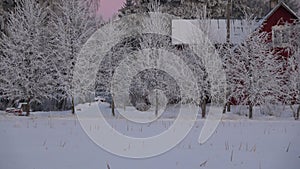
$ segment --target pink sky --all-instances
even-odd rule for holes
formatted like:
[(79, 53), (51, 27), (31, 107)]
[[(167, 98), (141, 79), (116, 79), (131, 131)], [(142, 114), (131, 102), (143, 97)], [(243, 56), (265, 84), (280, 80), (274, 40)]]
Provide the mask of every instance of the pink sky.
[(120, 9), (124, 3), (124, 0), (100, 0), (100, 12), (104, 19), (106, 20), (110, 19), (113, 15), (113, 14), (117, 13), (118, 9)]

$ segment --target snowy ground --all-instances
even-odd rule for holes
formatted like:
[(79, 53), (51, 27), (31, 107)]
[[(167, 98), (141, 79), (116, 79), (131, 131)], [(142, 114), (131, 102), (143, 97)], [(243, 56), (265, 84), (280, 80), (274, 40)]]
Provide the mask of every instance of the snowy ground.
[[(299, 169), (300, 163), (300, 121), (295, 121), (288, 115), (281, 115), (281, 118), (258, 116), (258, 110), (256, 113), (256, 119), (252, 120), (237, 115), (229, 114), (225, 115), (217, 130), (205, 145), (199, 145), (197, 141), (199, 134), (204, 122), (202, 119), (198, 119), (189, 135), (182, 142), (173, 149), (159, 156), (146, 159), (131, 159), (119, 157), (103, 150), (91, 141), (82, 129), (77, 119), (69, 112), (37, 112), (28, 117), (19, 117), (8, 115), (0, 111), (0, 169), (107, 169), (107, 163), (111, 169), (195, 169), (199, 168), (216, 169), (281, 169), (285, 168), (290, 169)], [(144, 136), (154, 131), (166, 130), (172, 123), (172, 118), (165, 117), (150, 125), (140, 125), (132, 123), (128, 123), (125, 119), (119, 118), (113, 118), (107, 115), (109, 123), (122, 133), (135, 136)], [(238, 111), (234, 107), (232, 111)]]

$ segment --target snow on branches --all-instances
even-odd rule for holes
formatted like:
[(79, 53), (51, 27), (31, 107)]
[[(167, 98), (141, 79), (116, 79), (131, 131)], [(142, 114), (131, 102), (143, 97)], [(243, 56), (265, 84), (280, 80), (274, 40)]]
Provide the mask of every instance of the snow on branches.
[[(284, 82), (281, 89), (283, 98), (285, 103), (290, 105), (291, 108), (295, 119), (298, 120), (300, 115), (300, 32), (299, 34), (300, 28), (300, 24), (295, 24), (297, 25), (289, 25), (291, 34), (289, 47), (286, 50), (286, 52), (290, 53), (290, 56), (287, 58), (284, 72), (283, 77)], [(293, 105), (297, 105), (298, 103), (298, 107), (293, 106)]]
[(70, 99), (72, 95), (72, 85), (73, 71), (77, 56), (83, 45), (87, 40), (96, 30), (100, 24), (101, 19), (96, 16), (99, 4), (96, 0), (85, 1), (79, 0), (69, 0), (71, 1), (58, 0), (51, 3), (40, 4), (35, 0), (22, 0), (17, 2), (15, 8), (8, 15), (9, 20), (6, 29), (7, 34), (3, 34), (0, 40), (1, 50), (1, 81), (0, 90), (2, 98), (12, 101), (16, 101), (20, 99), (32, 102), (40, 102), (53, 99), (60, 101), (64, 99)]
[(38, 4), (35, 0), (20, 0), (17, 4), (14, 10), (9, 15), (9, 19), (7, 27), (7, 35), (3, 34), (3, 38), (0, 41), (1, 48), (3, 53), (1, 56), (1, 65), (2, 79), (0, 87), (3, 93), (2, 97), (14, 100), (23, 99), (28, 101), (26, 102), (34, 101), (38, 101), (42, 98), (46, 98), (51, 97), (50, 89), (52, 81), (50, 76), (51, 68), (51, 58), (44, 52), (47, 47), (45, 43), (45, 28), (47, 14), (45, 9)]
[(280, 89), (279, 77), (278, 70), (279, 60), (274, 57), (270, 44), (265, 42), (267, 42), (268, 34), (264, 32), (260, 32), (257, 30), (249, 36), (249, 38), (243, 44), (232, 50), (228, 57), (227, 66), (228, 79), (229, 79), (231, 86), (231, 95), (238, 104), (245, 105), (249, 105), (249, 118), (253, 118), (253, 107), (257, 105), (261, 105), (269, 103), (275, 103), (278, 99), (277, 94)]

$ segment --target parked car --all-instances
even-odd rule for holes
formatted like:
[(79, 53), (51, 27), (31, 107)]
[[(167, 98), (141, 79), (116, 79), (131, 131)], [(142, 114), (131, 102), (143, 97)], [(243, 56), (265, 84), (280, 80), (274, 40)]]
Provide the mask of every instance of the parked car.
[(112, 100), (111, 94), (109, 92), (97, 91), (95, 95), (96, 95), (95, 100), (96, 102), (96, 98), (101, 98), (101, 100), (99, 101), (109, 103), (111, 104)]
[(8, 108), (7, 107), (5, 111), (7, 112), (5, 113), (14, 113), (16, 109), (17, 108), (9, 107)]
[(26, 110), (25, 112), (27, 104), (28, 103), (19, 103), (17, 108), (12, 107), (6, 108), (6, 112), (9, 113), (13, 113), (13, 114), (18, 116), (22, 116), (26, 115)]
[(107, 100), (105, 98), (98, 96), (97, 98), (96, 96), (94, 100), (98, 102), (105, 102)]
[(22, 109), (10, 107), (8, 108), (6, 108), (6, 112), (9, 113), (19, 116), (21, 116), (23, 113)]

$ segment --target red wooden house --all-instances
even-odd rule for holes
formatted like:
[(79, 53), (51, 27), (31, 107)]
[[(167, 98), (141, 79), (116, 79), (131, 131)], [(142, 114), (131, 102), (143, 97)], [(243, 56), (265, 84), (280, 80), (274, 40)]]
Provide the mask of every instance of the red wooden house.
[(259, 23), (259, 28), (262, 32), (266, 32), (270, 34), (269, 35), (268, 43), (272, 43), (273, 48), (275, 53), (276, 52), (280, 52), (281, 55), (287, 57), (290, 55), (287, 51), (289, 50), (283, 50), (289, 47), (290, 43), (290, 38), (292, 35), (291, 26), (297, 24), (300, 18), (297, 15), (294, 11), (283, 2), (281, 2), (275, 6)]
[[(283, 61), (290, 57), (293, 53), (293, 50), (290, 50), (293, 45), (291, 41), (292, 37), (295, 33), (295, 29), (293, 29), (296, 24), (299, 24), (300, 19), (294, 11), (283, 2), (280, 2), (272, 8), (272, 10), (263, 18), (259, 21), (255, 30), (261, 32), (267, 32), (267, 39), (266, 43), (270, 46), (270, 50), (273, 54), (279, 61)], [(286, 67), (283, 63), (282, 66), (278, 66), (278, 71), (284, 74), (286, 71)], [(235, 105), (239, 105), (239, 99), (231, 98), (231, 103)], [(288, 80), (283, 77), (282, 82), (284, 85)], [(284, 101), (284, 96), (277, 98), (281, 101)]]

